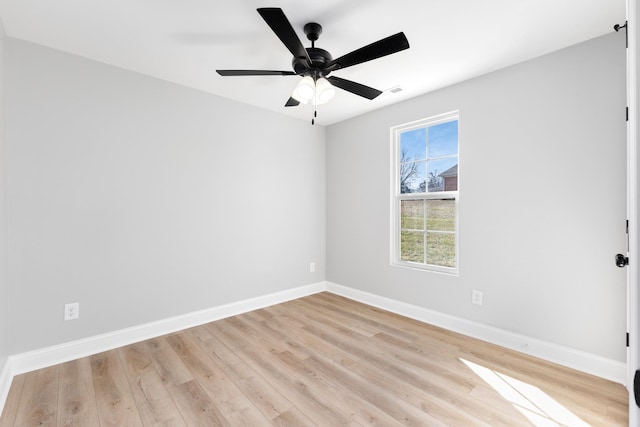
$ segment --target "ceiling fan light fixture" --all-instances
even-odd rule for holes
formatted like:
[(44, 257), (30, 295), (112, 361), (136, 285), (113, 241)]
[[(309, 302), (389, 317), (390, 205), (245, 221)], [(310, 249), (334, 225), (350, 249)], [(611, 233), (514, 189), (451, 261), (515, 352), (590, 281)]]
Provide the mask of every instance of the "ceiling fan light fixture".
[(293, 92), (292, 97), (301, 103), (306, 104), (313, 99), (315, 91), (315, 82), (311, 76), (305, 76), (297, 85)]
[[(314, 22), (307, 23), (304, 27), (304, 31), (311, 43), (311, 47), (307, 48), (303, 45), (291, 23), (280, 8), (263, 8), (256, 9), (260, 15), (293, 56), (291, 63), (294, 71), (270, 70), (216, 70), (220, 76), (304, 76), (298, 83), (290, 97), (283, 106), (288, 107), (294, 107), (300, 104), (309, 104), (316, 105), (326, 103), (334, 96), (336, 87), (361, 97), (372, 100), (383, 92), (359, 83), (335, 76), (331, 76), (329, 81), (324, 76), (332, 72), (393, 54), (409, 48), (409, 43), (404, 33), (400, 32), (357, 49), (336, 59), (327, 51), (320, 48), (316, 48), (315, 43), (322, 32), (322, 26)], [(316, 113), (314, 108), (314, 118)]]
[(335, 88), (326, 78), (322, 77), (315, 79), (311, 76), (305, 76), (297, 85), (292, 94), (292, 98), (293, 98), (301, 103), (306, 104), (311, 103), (315, 105), (323, 104), (329, 101), (335, 94)]

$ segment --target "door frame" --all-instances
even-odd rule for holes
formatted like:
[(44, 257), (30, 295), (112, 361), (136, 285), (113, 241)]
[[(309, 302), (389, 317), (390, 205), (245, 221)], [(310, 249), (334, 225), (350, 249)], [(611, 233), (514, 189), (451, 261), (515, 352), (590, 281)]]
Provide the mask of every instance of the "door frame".
[(638, 274), (640, 261), (638, 250), (638, 123), (639, 114), (637, 106), (638, 92), (637, 82), (638, 62), (638, 38), (637, 23), (640, 22), (638, 12), (638, 0), (626, 0), (627, 14), (627, 38), (628, 42), (627, 57), (627, 106), (629, 110), (627, 129), (627, 202), (628, 234), (628, 251), (629, 263), (627, 271), (627, 291), (628, 297), (627, 306), (629, 342), (627, 354), (627, 386), (629, 393), (629, 425), (634, 426), (640, 425), (640, 408), (635, 404), (634, 387), (634, 378), (636, 370), (640, 369), (640, 339)]

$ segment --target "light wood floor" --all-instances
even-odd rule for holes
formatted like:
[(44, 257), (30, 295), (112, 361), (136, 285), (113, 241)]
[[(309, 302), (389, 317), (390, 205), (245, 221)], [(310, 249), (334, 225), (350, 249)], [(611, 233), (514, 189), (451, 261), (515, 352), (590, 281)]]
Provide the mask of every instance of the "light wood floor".
[(539, 360), (326, 293), (303, 298), (15, 377), (0, 422), (0, 426), (183, 426), (336, 426), (340, 425), (509, 426), (553, 425), (582, 426), (627, 426), (627, 393), (623, 386)]

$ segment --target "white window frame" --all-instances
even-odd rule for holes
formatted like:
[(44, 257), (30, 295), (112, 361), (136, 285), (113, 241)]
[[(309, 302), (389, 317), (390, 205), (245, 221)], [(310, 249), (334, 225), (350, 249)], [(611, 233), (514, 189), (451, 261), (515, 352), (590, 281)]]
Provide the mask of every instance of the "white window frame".
[[(449, 112), (390, 128), (391, 150), (391, 225), (390, 242), (392, 266), (404, 267), (454, 275), (458, 275), (460, 263), (459, 252), (459, 207), (460, 171), (460, 137), (458, 134), (458, 190), (427, 193), (400, 193), (400, 175), (399, 171), (401, 155), (400, 150), (400, 134), (404, 132), (427, 127), (442, 123), (459, 120), (459, 110)], [(448, 267), (408, 261), (401, 261), (400, 256), (401, 228), (400, 219), (401, 215), (400, 208), (402, 200), (444, 200), (455, 200), (455, 251), (456, 267)]]

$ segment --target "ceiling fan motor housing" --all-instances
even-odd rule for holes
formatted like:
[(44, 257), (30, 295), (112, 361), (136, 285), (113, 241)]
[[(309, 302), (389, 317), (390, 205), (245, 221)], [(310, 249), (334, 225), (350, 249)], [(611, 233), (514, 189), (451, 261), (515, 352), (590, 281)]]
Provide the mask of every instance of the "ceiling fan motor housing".
[[(309, 75), (320, 74), (325, 65), (333, 59), (330, 53), (323, 49), (312, 47), (310, 48), (306, 48), (310, 61), (311, 59), (312, 66), (308, 67), (304, 58), (293, 57), (292, 64), (293, 68), (296, 73), (301, 73), (309, 68), (310, 73), (304, 73)], [(326, 71), (324, 75), (328, 74)]]

